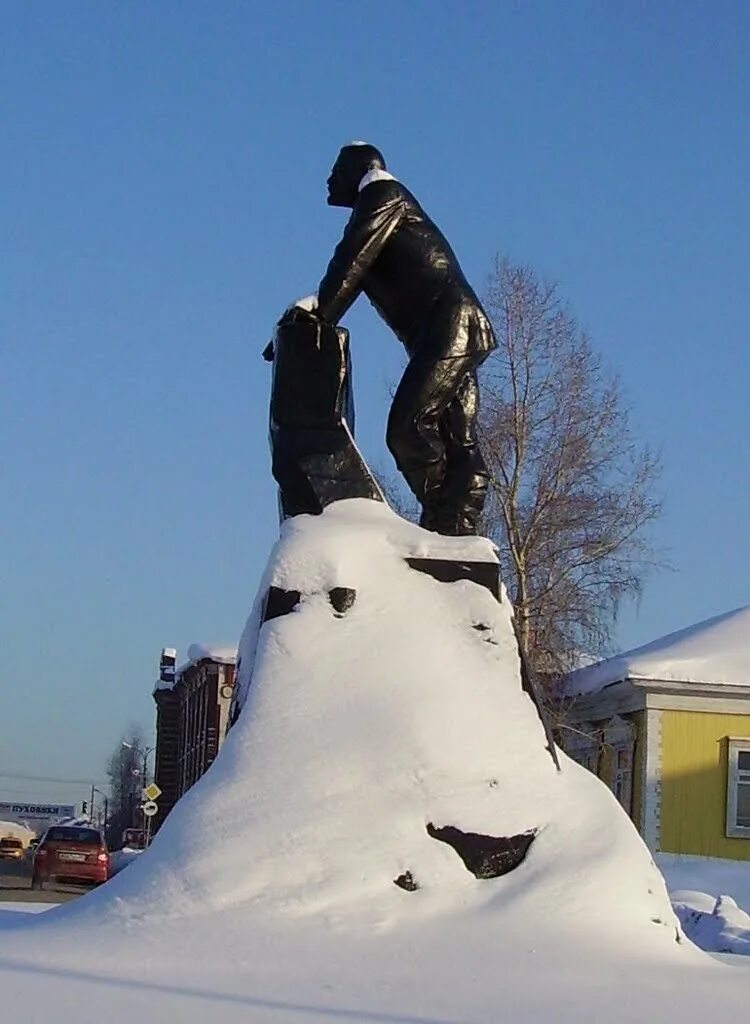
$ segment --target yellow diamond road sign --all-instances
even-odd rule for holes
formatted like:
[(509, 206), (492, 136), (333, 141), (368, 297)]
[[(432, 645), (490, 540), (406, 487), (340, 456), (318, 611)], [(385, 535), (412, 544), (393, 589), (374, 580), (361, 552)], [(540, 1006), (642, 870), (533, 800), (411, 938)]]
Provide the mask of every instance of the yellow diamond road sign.
[(144, 795), (149, 801), (154, 801), (162, 794), (162, 790), (153, 782), (142, 790)]

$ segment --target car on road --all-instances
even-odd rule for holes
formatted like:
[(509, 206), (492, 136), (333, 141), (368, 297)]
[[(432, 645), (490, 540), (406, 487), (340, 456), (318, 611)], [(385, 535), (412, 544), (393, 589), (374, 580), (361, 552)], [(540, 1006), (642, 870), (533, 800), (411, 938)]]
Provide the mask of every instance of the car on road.
[(0, 837), (0, 859), (22, 860), (25, 854), (24, 845), (21, 839), (10, 836)]
[(146, 834), (145, 830), (137, 828), (126, 828), (122, 834), (122, 847), (125, 848), (143, 850), (146, 845)]
[(49, 827), (41, 839), (34, 854), (32, 872), (32, 888), (41, 890), (48, 881), (56, 880), (96, 884), (105, 883), (109, 876), (109, 854), (104, 837), (99, 830), (87, 827), (58, 825)]

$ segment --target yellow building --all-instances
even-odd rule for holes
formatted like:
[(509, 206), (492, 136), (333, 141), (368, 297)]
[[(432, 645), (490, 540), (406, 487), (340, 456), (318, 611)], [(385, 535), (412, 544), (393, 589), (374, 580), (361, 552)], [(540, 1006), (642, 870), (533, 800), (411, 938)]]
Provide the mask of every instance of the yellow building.
[(750, 606), (696, 624), (619, 656), (577, 670), (566, 679), (566, 692), (571, 701), (568, 727), (563, 730), (562, 745), (571, 756), (593, 770), (608, 783), (631, 816), (651, 850), (750, 861)]

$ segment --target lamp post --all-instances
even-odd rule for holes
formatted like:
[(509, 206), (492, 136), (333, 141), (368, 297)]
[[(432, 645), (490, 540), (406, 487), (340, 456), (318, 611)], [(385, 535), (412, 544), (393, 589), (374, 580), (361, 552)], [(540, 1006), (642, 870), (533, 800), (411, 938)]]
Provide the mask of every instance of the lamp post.
[(104, 810), (102, 828), (106, 835), (108, 808), (108, 796), (103, 791), (92, 785), (91, 790), (91, 794), (90, 815), (93, 816), (94, 808), (94, 796), (97, 792), (103, 799), (104, 803)]
[[(149, 755), (155, 751), (156, 747), (147, 747), (143, 750), (142, 757), (142, 769), (135, 769), (133, 774), (140, 776), (141, 782), (141, 790), (148, 784), (148, 776), (147, 774), (148, 768), (147, 764)], [(138, 748), (125, 741), (121, 741), (122, 747), (132, 750), (137, 751)], [(146, 816), (142, 814), (142, 826), (145, 834), (147, 825)]]
[[(142, 789), (148, 785), (148, 780), (147, 763), (148, 755), (154, 751), (156, 747), (149, 747), (144, 750), (143, 761), (142, 784)], [(142, 813), (144, 833), (144, 844), (147, 849), (150, 844), (151, 834), (151, 818)], [(145, 797), (142, 793), (142, 798), (145, 799)]]

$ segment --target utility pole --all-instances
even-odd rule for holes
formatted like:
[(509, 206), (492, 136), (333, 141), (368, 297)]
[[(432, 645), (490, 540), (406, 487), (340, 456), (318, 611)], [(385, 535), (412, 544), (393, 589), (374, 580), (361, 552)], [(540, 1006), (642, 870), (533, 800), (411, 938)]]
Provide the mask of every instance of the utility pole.
[[(147, 771), (148, 773), (148, 756), (157, 748), (153, 747), (145, 747), (142, 753), (142, 768), (133, 770), (133, 775), (140, 775), (141, 800), (146, 799), (142, 792), (148, 784)], [(143, 832), (145, 841), (148, 833), (150, 833), (150, 820), (147, 821), (147, 815), (143, 813), (141, 804), (141, 825)], [(135, 753), (140, 751), (127, 741), (121, 741), (121, 748), (129, 749)], [(133, 809), (131, 805), (130, 819), (132, 824)]]
[[(153, 747), (145, 747), (143, 754), (143, 764), (141, 776), (142, 801), (146, 799), (142, 792), (148, 786), (147, 765), (148, 755), (156, 749)], [(148, 846), (150, 835), (151, 820), (142, 812), (142, 818), (144, 833), (145, 845)]]
[(90, 812), (90, 819), (93, 825), (94, 821), (94, 797), (97, 793), (103, 798), (103, 820), (101, 823), (102, 830), (106, 833), (108, 813), (108, 795), (94, 786), (92, 786)]

